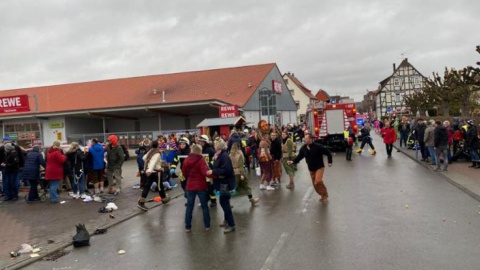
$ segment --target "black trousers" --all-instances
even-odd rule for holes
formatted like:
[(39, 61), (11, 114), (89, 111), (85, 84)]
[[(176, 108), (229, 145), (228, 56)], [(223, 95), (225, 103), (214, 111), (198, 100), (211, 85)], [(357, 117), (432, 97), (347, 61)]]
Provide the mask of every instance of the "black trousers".
[(385, 144), (386, 146), (386, 151), (388, 156), (391, 156), (393, 148), (393, 144)]
[(375, 149), (371, 141), (371, 138), (370, 137), (367, 137), (363, 138), (360, 148), (361, 149), (363, 149), (366, 143), (367, 144), (368, 144), (372, 150), (376, 150)]
[(159, 180), (159, 174), (162, 174), (160, 173), (153, 173), (149, 176), (146, 176), (147, 180), (143, 188), (141, 197), (144, 198), (146, 198), (147, 197), (151, 187), (154, 182), (156, 182), (159, 190), (159, 195), (163, 200), (166, 196), (165, 191), (165, 189), (162, 182), (160, 181)]

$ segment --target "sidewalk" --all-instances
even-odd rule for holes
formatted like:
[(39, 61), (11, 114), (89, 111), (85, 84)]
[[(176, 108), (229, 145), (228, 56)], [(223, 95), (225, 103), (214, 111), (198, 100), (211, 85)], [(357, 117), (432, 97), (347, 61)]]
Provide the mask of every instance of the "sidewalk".
[[(136, 202), (142, 192), (138, 189), (133, 189), (133, 185), (139, 182), (139, 178), (135, 177), (137, 169), (135, 160), (131, 159), (124, 163), (123, 172), (122, 193), (116, 197), (114, 202), (119, 209), (110, 213), (100, 213), (97, 211), (107, 203), (90, 202), (86, 203), (80, 199), (76, 200), (69, 196), (67, 192), (61, 192), (59, 201), (66, 201), (62, 204), (51, 204), (47, 201), (31, 204), (27, 204), (24, 199), (27, 190), (22, 190), (19, 196), (19, 200), (15, 202), (0, 202), (0, 269), (18, 269), (46, 255), (68, 246), (72, 243), (72, 238), (76, 231), (75, 224), (84, 223), (91, 234), (98, 228), (107, 228), (140, 214), (144, 213), (136, 207)], [(10, 251), (18, 251), (23, 243), (41, 248), (40, 257), (31, 259), (29, 254), (24, 254), (16, 258), (10, 258)], [(183, 191), (179, 185), (174, 189), (166, 193), (173, 199), (183, 195)], [(158, 192), (149, 192), (149, 199), (158, 196)], [(149, 207), (161, 206), (161, 203), (148, 203)], [(111, 213), (114, 218), (109, 217)], [(101, 235), (91, 237), (102, 237)], [(178, 178), (174, 181), (179, 182)]]
[[(480, 202), (480, 169), (476, 169), (467, 167), (472, 163), (464, 160), (460, 160), (448, 165), (448, 172), (434, 172), (469, 195)], [(405, 155), (416, 161), (423, 166), (428, 168), (433, 171), (436, 167), (429, 164), (431, 163), (421, 161), (421, 156), (420, 151), (418, 151), (419, 158), (416, 158), (415, 150), (408, 149), (404, 147), (400, 149), (399, 141), (398, 139), (394, 146), (394, 151), (398, 150)], [(383, 142), (381, 147), (378, 147), (377, 151), (385, 151)]]

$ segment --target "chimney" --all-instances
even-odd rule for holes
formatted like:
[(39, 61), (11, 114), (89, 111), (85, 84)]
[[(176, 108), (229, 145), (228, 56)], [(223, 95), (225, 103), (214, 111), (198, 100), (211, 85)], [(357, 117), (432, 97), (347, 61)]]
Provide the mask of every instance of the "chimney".
[(292, 73), (292, 77), (295, 77), (294, 73)]
[(393, 72), (395, 72), (396, 68), (396, 66), (394, 62), (393, 64)]

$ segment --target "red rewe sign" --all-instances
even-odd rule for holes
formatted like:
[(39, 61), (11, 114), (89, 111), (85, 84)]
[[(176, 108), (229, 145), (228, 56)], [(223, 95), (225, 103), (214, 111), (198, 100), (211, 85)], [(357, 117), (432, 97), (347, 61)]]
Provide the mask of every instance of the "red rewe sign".
[(220, 105), (219, 112), (220, 118), (229, 118), (239, 116), (238, 110), (238, 106), (236, 105), (222, 105), (221, 107)]
[(17, 96), (0, 97), (0, 113), (6, 113), (25, 112), (30, 111), (29, 104), (28, 95), (21, 95)]

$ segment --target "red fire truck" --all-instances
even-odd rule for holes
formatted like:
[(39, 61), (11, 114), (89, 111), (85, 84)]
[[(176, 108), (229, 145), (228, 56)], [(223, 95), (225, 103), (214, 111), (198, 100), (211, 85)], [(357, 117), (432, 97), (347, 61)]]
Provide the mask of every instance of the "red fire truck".
[(314, 106), (309, 114), (308, 120), (309, 122), (309, 130), (321, 143), (334, 150), (345, 150), (344, 133), (347, 125), (351, 126), (357, 135), (356, 108), (355, 103), (327, 103), (319, 102)]

